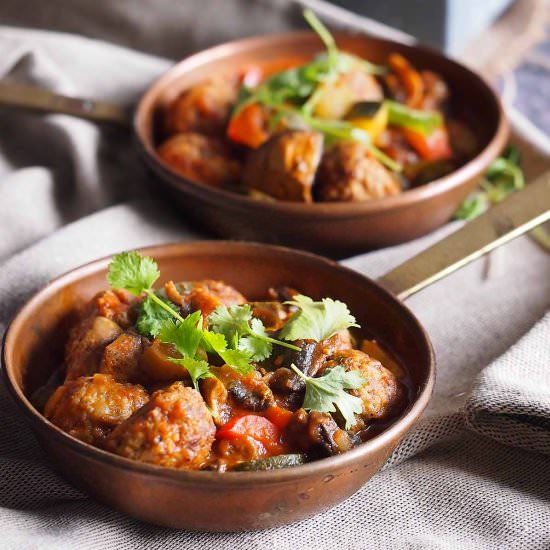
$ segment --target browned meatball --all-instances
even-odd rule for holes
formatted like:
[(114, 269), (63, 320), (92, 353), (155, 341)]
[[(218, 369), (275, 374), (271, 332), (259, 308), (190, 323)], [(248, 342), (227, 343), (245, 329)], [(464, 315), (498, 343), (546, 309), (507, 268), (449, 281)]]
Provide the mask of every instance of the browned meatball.
[(168, 389), (154, 391), (148, 404), (113, 431), (107, 442), (106, 447), (113, 452), (128, 458), (161, 466), (186, 469), (199, 469), (207, 459), (214, 439), (215, 427), (211, 416), (199, 392), (180, 383), (174, 383)]
[(144, 342), (140, 335), (132, 333), (123, 333), (115, 340), (104, 349), (100, 369), (100, 373), (112, 375), (114, 379), (120, 382), (137, 382), (142, 381), (143, 375), (140, 369), (140, 359), (143, 353), (144, 347)]
[(237, 101), (238, 89), (238, 83), (236, 79), (218, 78), (201, 83), (185, 91), (167, 107), (165, 114), (165, 126), (168, 133), (194, 132), (211, 135), (220, 135), (224, 132), (233, 104)]
[(296, 130), (279, 133), (271, 138), (259, 148), (251, 152), (247, 160), (243, 173), (243, 183), (247, 189), (254, 189), (280, 200), (299, 202), (312, 202), (312, 188), (317, 168), (321, 159), (323, 147), (323, 136), (318, 132), (302, 130)]
[(158, 149), (159, 156), (179, 174), (195, 182), (218, 187), (235, 184), (238, 182), (241, 169), (239, 161), (232, 155), (228, 146), (219, 139), (195, 133), (181, 133), (168, 138)]
[(81, 377), (75, 380), (68, 381), (57, 389), (46, 404), (44, 414), (52, 422), (71, 435), (83, 441), (96, 445), (101, 445), (112, 430), (128, 418), (148, 401), (148, 395), (142, 386), (118, 383), (111, 376), (96, 374), (90, 377)]
[(337, 352), (324, 364), (325, 369), (331, 368), (340, 365), (344, 366), (346, 370), (359, 370), (366, 381), (363, 387), (358, 390), (349, 391), (354, 395), (361, 397), (363, 404), (363, 409), (361, 415), (362, 420), (381, 419), (389, 417), (397, 413), (403, 405), (405, 396), (403, 387), (394, 374), (383, 366), (380, 362), (372, 358), (362, 351), (351, 349)]
[(400, 193), (401, 187), (396, 177), (383, 166), (362, 143), (345, 141), (336, 145), (325, 153), (319, 168), (317, 182), (315, 187), (316, 197), (321, 201), (336, 201), (355, 202), (384, 197)]

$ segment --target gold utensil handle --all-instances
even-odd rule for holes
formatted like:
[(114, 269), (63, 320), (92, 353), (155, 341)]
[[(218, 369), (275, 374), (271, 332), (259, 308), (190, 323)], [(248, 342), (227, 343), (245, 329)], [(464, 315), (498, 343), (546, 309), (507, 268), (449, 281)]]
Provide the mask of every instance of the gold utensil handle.
[(386, 288), (390, 290), (400, 298), (404, 299), (505, 243), (517, 237), (550, 219), (550, 172), (547, 172), (524, 189), (514, 194), (482, 215), (452, 234), (399, 266), (380, 278), (379, 282)]
[(112, 104), (88, 99), (76, 98), (61, 95), (36, 87), (12, 82), (0, 81), (0, 106), (5, 106), (50, 113), (62, 113), (94, 121), (119, 124), (129, 126), (131, 121), (131, 112), (121, 105)]

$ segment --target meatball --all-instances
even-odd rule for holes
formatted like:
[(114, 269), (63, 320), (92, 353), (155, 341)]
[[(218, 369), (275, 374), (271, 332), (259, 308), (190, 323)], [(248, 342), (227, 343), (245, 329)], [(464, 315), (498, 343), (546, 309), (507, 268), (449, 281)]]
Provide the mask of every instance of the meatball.
[(401, 187), (396, 177), (383, 166), (362, 143), (345, 141), (336, 145), (326, 152), (319, 167), (317, 182), (315, 187), (316, 197), (321, 201), (335, 201), (356, 202), (393, 195), (401, 193)]
[(363, 408), (360, 415), (363, 420), (384, 419), (395, 415), (403, 405), (405, 396), (403, 387), (394, 374), (383, 366), (380, 362), (372, 358), (362, 351), (352, 349), (339, 351), (330, 357), (323, 367), (326, 369), (341, 365), (347, 370), (359, 370), (366, 381), (363, 387), (349, 392), (360, 397), (363, 403)]
[(128, 458), (161, 466), (185, 469), (199, 469), (208, 457), (215, 436), (215, 426), (211, 416), (199, 392), (180, 383), (174, 383), (168, 388), (154, 392), (147, 404), (112, 432), (106, 444), (106, 448), (119, 455)]
[(149, 397), (142, 386), (118, 383), (110, 375), (96, 374), (90, 377), (83, 377), (68, 381), (57, 389), (46, 404), (44, 413), (46, 417), (63, 430), (73, 436), (85, 442), (96, 445), (101, 445), (113, 429), (131, 416), (134, 412), (147, 403)]
[(239, 161), (232, 155), (228, 146), (219, 139), (195, 133), (181, 133), (173, 136), (160, 145), (158, 152), (160, 158), (173, 168), (178, 174), (195, 182), (217, 187), (236, 184), (239, 179), (241, 169)]
[(271, 138), (260, 147), (250, 153), (245, 165), (242, 178), (244, 186), (250, 190), (257, 190), (276, 199), (297, 202), (312, 202), (312, 188), (319, 163), (321, 159), (323, 147), (323, 136), (319, 132), (302, 130), (281, 132)]
[(210, 135), (222, 135), (224, 131), (230, 115), (233, 104), (236, 102), (238, 94), (238, 83), (235, 79), (219, 78), (210, 80), (194, 86), (184, 92), (167, 107), (165, 114), (165, 126), (168, 133), (195, 132)]
[(187, 314), (197, 310), (201, 310), (205, 318), (220, 305), (240, 305), (246, 303), (246, 298), (239, 292), (235, 288), (220, 281), (210, 280), (175, 283), (171, 281), (165, 284), (165, 291), (168, 298), (173, 302), (179, 305), (183, 312)]
[(312, 453), (324, 456), (339, 454), (348, 450), (352, 447), (352, 440), (347, 432), (339, 428), (332, 416), (328, 413), (324, 413), (315, 411), (308, 413), (303, 409), (299, 409), (293, 415), (286, 429), (285, 435), (304, 452)]
[(104, 349), (101, 365), (99, 371), (104, 374), (112, 375), (114, 379), (120, 382), (137, 382), (142, 380), (143, 376), (140, 369), (140, 360), (143, 353), (144, 345), (141, 335), (130, 333), (123, 333), (115, 340)]

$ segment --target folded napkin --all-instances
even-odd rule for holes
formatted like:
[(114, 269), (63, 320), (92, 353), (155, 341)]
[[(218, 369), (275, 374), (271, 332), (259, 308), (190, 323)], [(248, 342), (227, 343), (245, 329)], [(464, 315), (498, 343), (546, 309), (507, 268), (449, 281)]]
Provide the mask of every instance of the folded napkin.
[[(154, 527), (123, 516), (87, 498), (55, 473), (1, 384), (0, 388), (0, 523), (2, 548), (217, 548), (221, 549), (376, 548), (549, 548), (550, 534), (545, 521), (550, 511), (550, 314), (550, 256), (525, 236), (415, 295), (407, 302), (431, 334), (438, 360), (438, 377), (433, 400), (422, 420), (400, 445), (385, 468), (354, 496), (332, 510), (301, 523), (257, 533), (229, 534), (199, 534)], [(0, 111), (0, 173), (0, 336), (19, 305), (46, 280), (86, 261), (127, 248), (171, 241), (201, 238), (171, 206), (158, 199), (154, 182), (146, 175), (123, 133), (59, 115), (44, 116)], [(63, 92), (128, 102), (169, 65), (165, 60), (76, 36), (0, 27), (0, 74), (38, 83)], [(376, 278), (458, 227), (451, 224), (431, 235), (413, 242), (348, 259), (345, 265)], [(531, 142), (524, 150), (538, 159), (540, 169), (550, 168), (550, 164)]]

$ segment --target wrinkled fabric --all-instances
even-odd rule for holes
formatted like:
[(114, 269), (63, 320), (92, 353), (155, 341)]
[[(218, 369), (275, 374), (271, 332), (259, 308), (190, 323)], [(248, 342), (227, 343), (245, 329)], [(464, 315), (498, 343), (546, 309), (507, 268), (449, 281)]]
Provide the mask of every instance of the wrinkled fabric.
[[(438, 377), (431, 405), (413, 431), (406, 436), (384, 469), (355, 495), (332, 510), (304, 522), (257, 533), (227, 534), (199, 534), (154, 527), (123, 516), (87, 498), (55, 473), (2, 384), (0, 388), (0, 524), (2, 548), (114, 548), (217, 548), (222, 549), (377, 548), (550, 548), (550, 533), (546, 519), (550, 512), (550, 257), (529, 238), (524, 236), (412, 297), (407, 304), (424, 324), (433, 341), (438, 363)], [(40, 116), (0, 109), (0, 335), (19, 306), (47, 280), (82, 263), (124, 249), (179, 240), (204, 238), (161, 195), (156, 182), (142, 167), (124, 130), (108, 128), (60, 115)], [(1, 76), (38, 84), (60, 92), (132, 104), (147, 85), (171, 64), (164, 59), (75, 35), (1, 27)], [(460, 226), (455, 223), (417, 241), (347, 259), (344, 264), (372, 277), (379, 276)], [(86, 23), (69, 8), (63, 30)], [(90, 35), (103, 28), (113, 40), (117, 33), (91, 17)], [(112, 12), (139, 18), (126, 2)], [(96, 2), (100, 15), (111, 9), (112, 3)], [(534, 143), (523, 142), (528, 156), (539, 150)], [(550, 166), (540, 152), (536, 155), (541, 168)], [(230, 32), (242, 32), (243, 22)], [(52, 11), (61, 2), (50, 2)], [(202, 2), (211, 9), (215, 2)]]

